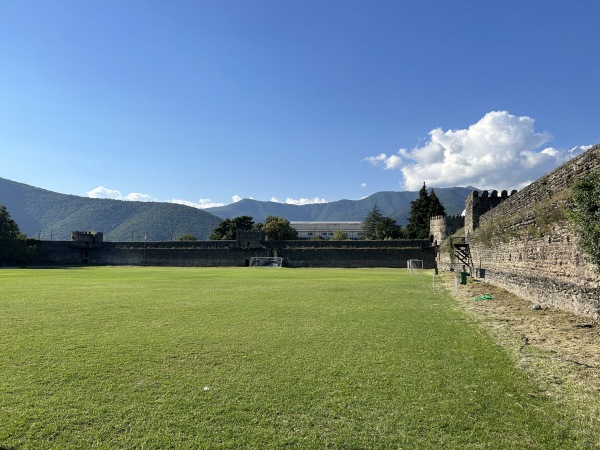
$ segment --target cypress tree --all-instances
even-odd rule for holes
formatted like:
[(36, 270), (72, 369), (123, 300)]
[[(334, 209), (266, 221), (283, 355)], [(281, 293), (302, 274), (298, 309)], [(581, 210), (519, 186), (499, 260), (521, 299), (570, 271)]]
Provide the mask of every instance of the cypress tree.
[(413, 239), (427, 239), (429, 234), (430, 217), (440, 215), (445, 215), (445, 210), (439, 199), (432, 188), (429, 194), (425, 183), (424, 182), (417, 199), (411, 202), (411, 210), (408, 223), (406, 227), (407, 237)]
[(429, 192), (430, 216), (428, 217), (438, 216), (442, 216), (446, 214), (444, 207), (435, 193), (434, 189), (432, 188), (430, 194)]

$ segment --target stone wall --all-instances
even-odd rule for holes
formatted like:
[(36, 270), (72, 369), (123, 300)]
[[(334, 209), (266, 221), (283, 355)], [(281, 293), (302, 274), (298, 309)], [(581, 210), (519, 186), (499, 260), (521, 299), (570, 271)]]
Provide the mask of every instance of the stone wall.
[[(481, 194), (477, 191), (473, 191), (467, 198), (466, 203), (464, 225), (466, 236), (469, 236), (474, 230), (478, 228), (481, 216), (493, 209), (497, 207), (508, 198), (508, 193), (505, 189), (499, 196), (497, 191), (493, 190), (490, 194), (488, 191), (483, 191)], [(510, 195), (514, 195), (518, 191), (512, 191)]]
[(258, 245), (248, 247), (241, 241), (136, 242), (123, 243), (113, 242), (105, 242), (91, 246), (87, 244), (56, 241), (41, 241), (40, 261), (44, 264), (73, 264), (178, 266), (211, 267), (219, 266), (240, 267), (247, 266), (251, 257), (258, 256), (280, 256), (284, 258), (284, 266), (292, 267), (405, 267), (408, 259), (420, 259), (424, 261), (424, 268), (433, 268), (435, 264), (434, 249), (430, 247), (428, 240), (406, 240), (404, 241), (284, 241), (278, 242), (268, 241)]
[(566, 310), (585, 316), (597, 318), (598, 308), (596, 293), (598, 286), (598, 276), (588, 257), (578, 246), (579, 239), (568, 226), (556, 224), (543, 236), (528, 236), (524, 233), (504, 241), (496, 240), (486, 243), (471, 241), (470, 246), (475, 268), (485, 268), (485, 280), (533, 302)]
[(406, 268), (408, 259), (418, 259), (423, 260), (424, 268), (435, 268), (435, 251), (429, 244), (428, 240), (405, 240), (403, 241), (288, 241), (275, 244), (280, 251), (279, 256), (284, 257), (284, 264), (290, 267), (379, 267)]
[(430, 218), (430, 243), (435, 246), (442, 242), (448, 237), (452, 235), (458, 230), (463, 228), (465, 223), (465, 216), (435, 216)]
[[(542, 177), (519, 192), (513, 194), (479, 217), (479, 226), (470, 231), (466, 219), (464, 234), (467, 235), (474, 267), (485, 269), (485, 281), (492, 283), (533, 302), (568, 310), (587, 317), (598, 318), (598, 293), (600, 276), (579, 244), (579, 238), (565, 212), (569, 207), (569, 192), (575, 182), (590, 173), (600, 169), (600, 146), (596, 146)], [(443, 244), (438, 248), (438, 263), (441, 268), (447, 267), (450, 260), (447, 245)], [(473, 196), (467, 199), (467, 213), (470, 206), (469, 201)]]
[(553, 171), (540, 178), (520, 191), (510, 196), (510, 198), (481, 218), (481, 225), (499, 220), (503, 218), (534, 211), (536, 205), (540, 204), (559, 195), (572, 187), (575, 182), (587, 174), (600, 170), (600, 144), (595, 147), (565, 163)]

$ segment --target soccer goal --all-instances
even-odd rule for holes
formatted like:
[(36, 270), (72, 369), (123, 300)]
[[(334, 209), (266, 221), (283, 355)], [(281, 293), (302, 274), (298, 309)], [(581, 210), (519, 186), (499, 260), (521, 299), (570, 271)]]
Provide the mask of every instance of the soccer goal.
[(413, 271), (416, 270), (422, 270), (423, 268), (423, 260), (413, 259), (409, 259), (411, 260), (407, 260), (407, 269), (408, 273), (412, 275)]
[(251, 257), (249, 267), (275, 267), (280, 268), (282, 267), (283, 259), (282, 257)]

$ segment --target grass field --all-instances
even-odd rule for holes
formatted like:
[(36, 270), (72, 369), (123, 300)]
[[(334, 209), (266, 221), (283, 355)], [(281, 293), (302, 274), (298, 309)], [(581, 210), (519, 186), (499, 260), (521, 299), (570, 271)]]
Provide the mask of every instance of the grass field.
[(402, 270), (127, 268), (99, 268), (0, 270), (0, 449), (25, 448), (375, 448), (590, 448), (589, 434), (563, 409), (542, 393), (516, 368), (510, 358), (459, 311), (448, 294), (431, 292), (431, 273), (409, 276)]

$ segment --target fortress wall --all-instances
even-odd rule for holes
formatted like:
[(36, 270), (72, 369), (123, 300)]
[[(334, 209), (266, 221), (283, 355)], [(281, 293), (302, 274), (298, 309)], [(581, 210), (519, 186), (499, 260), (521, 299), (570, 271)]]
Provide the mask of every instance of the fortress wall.
[(244, 267), (252, 256), (272, 256), (275, 252), (284, 258), (284, 265), (291, 267), (400, 267), (405, 268), (407, 259), (423, 259), (425, 268), (433, 268), (435, 264), (434, 251), (427, 240), (407, 240), (405, 241), (296, 241), (264, 242), (261, 247), (244, 248), (236, 241), (145, 242), (106, 242), (92, 246), (67, 242), (54, 242), (42, 241), (41, 262), (47, 264), (85, 264), (130, 265), (213, 267), (222, 266), (235, 267)]
[(507, 199), (508, 195), (507, 191), (503, 191), (499, 197), (497, 191), (493, 191), (490, 193), (487, 191), (483, 191), (480, 196), (478, 191), (473, 191), (467, 198), (465, 205), (465, 212), (464, 225), (467, 236), (471, 234), (474, 230), (479, 227), (480, 217), (487, 212), (495, 208)]
[(423, 268), (430, 269), (435, 267), (435, 250), (430, 247), (425, 249), (417, 248), (388, 248), (338, 249), (296, 248), (284, 249), (282, 254), (285, 264), (290, 267), (328, 267), (351, 268), (372, 268), (377, 267), (406, 268), (408, 259), (416, 259), (423, 260)]
[(429, 247), (429, 241), (422, 239), (414, 239), (410, 240), (366, 240), (343, 240), (339, 241), (327, 240), (308, 240), (286, 241), (266, 241), (265, 245), (276, 248), (313, 249), (380, 249), (391, 248), (395, 249), (400, 248), (416, 248), (420, 249)]
[(71, 246), (69, 241), (41, 241), (39, 248), (39, 260), (46, 264), (81, 264), (83, 257), (83, 255), (79, 249)]
[[(551, 214), (553, 209), (569, 207), (565, 200), (549, 201), (569, 189), (578, 180), (587, 174), (600, 169), (600, 146), (596, 146), (546, 175), (519, 192), (512, 195), (498, 206), (480, 217), (480, 227), (470, 237), (469, 242), (474, 266), (486, 269), (485, 280), (533, 302), (568, 310), (587, 317), (598, 318), (598, 300), (596, 292), (599, 286), (600, 276), (579, 244), (579, 238), (571, 223), (563, 219), (542, 227), (536, 221), (536, 215)], [(447, 251), (443, 248), (440, 252), (440, 258), (447, 258)], [(486, 235), (490, 229), (499, 234)], [(504, 224), (502, 228), (498, 228), (499, 223)]]
[(533, 213), (535, 205), (548, 200), (573, 186), (575, 182), (587, 174), (600, 170), (600, 145), (596, 145), (591, 149), (567, 162), (529, 185), (522, 190), (513, 194), (498, 206), (481, 216), (480, 221), (481, 226), (509, 217), (529, 212)]
[(453, 234), (458, 230), (465, 226), (465, 216), (435, 216), (430, 218), (430, 244), (437, 245)]
[(569, 228), (557, 226), (543, 237), (512, 238), (505, 242), (494, 242), (490, 245), (471, 244), (471, 251), (475, 268), (481, 267), (485, 269), (485, 281), (502, 287), (511, 292), (532, 302), (554, 307), (592, 318), (597, 318), (598, 304), (596, 294), (599, 278), (587, 255), (581, 251), (578, 245), (579, 240)]

